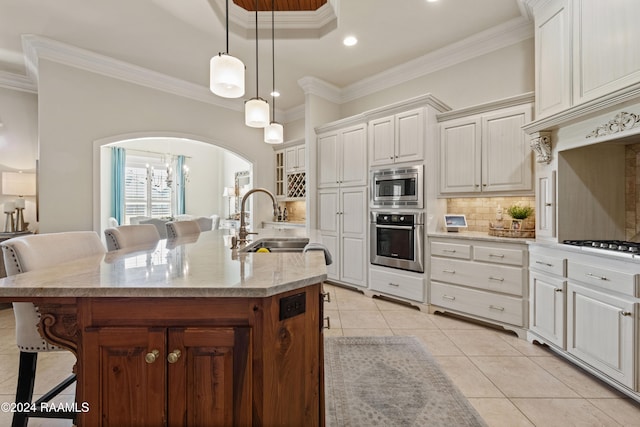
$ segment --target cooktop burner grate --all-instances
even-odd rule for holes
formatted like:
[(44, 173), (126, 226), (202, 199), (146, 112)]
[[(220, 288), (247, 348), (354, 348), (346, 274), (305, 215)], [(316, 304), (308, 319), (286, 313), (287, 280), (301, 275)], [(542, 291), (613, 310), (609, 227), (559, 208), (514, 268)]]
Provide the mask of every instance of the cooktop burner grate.
[(566, 240), (562, 242), (569, 245), (585, 247), (612, 251), (616, 251), (621, 253), (640, 254), (640, 243), (631, 242), (616, 240)]

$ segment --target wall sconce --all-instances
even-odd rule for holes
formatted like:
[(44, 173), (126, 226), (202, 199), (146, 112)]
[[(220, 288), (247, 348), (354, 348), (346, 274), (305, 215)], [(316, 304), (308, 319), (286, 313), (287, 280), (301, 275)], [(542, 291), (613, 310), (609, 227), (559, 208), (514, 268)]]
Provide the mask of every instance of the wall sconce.
[[(4, 202), (4, 212), (7, 216), (5, 224), (5, 232), (26, 231), (26, 225), (24, 221), (24, 216), (23, 211), (25, 208), (25, 201), (24, 196), (36, 196), (36, 175), (31, 173), (2, 172), (2, 191), (4, 195), (8, 195), (19, 196), (14, 202)], [(13, 212), (15, 209), (16, 213), (15, 224), (13, 218)]]

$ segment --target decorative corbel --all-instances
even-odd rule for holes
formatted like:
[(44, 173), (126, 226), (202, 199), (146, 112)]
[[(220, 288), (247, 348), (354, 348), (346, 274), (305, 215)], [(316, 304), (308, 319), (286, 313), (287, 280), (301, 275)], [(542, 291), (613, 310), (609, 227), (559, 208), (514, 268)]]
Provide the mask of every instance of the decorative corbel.
[(551, 161), (551, 132), (547, 131), (541, 131), (530, 134), (530, 145), (531, 149), (535, 152), (537, 156), (536, 161), (539, 163), (544, 163), (549, 164)]

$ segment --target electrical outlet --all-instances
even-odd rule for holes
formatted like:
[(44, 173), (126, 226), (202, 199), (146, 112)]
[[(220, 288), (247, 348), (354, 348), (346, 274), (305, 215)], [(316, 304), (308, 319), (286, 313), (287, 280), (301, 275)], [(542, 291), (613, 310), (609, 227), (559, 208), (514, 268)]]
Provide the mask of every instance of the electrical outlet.
[(280, 301), (279, 320), (283, 320), (305, 313), (306, 309), (306, 293), (301, 293), (290, 296), (281, 298)]

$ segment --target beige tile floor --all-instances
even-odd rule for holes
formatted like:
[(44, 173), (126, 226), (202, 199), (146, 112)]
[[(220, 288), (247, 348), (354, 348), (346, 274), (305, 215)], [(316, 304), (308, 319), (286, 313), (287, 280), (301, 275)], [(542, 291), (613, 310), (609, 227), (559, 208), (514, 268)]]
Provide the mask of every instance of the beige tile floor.
[[(331, 317), (331, 329), (325, 331), (325, 336), (413, 335), (422, 340), (452, 380), (491, 427), (542, 426), (546, 427), (561, 426), (640, 426), (640, 405), (620, 394), (595, 378), (561, 359), (543, 347), (517, 338), (514, 334), (443, 315), (431, 315), (403, 305), (367, 297), (358, 292), (335, 286), (325, 285), (325, 291), (329, 291), (332, 299), (325, 306), (326, 315)], [(15, 346), (13, 315), (10, 309), (0, 310), (0, 402), (12, 402), (14, 397), (18, 358), (18, 352)], [(69, 374), (75, 358), (68, 353), (50, 353), (40, 355), (35, 393), (41, 393)], [(69, 420), (43, 420), (33, 419), (28, 426), (58, 427), (72, 425)], [(0, 426), (10, 425), (11, 414), (0, 412)], [(72, 394), (67, 394), (61, 399), (72, 399)]]

